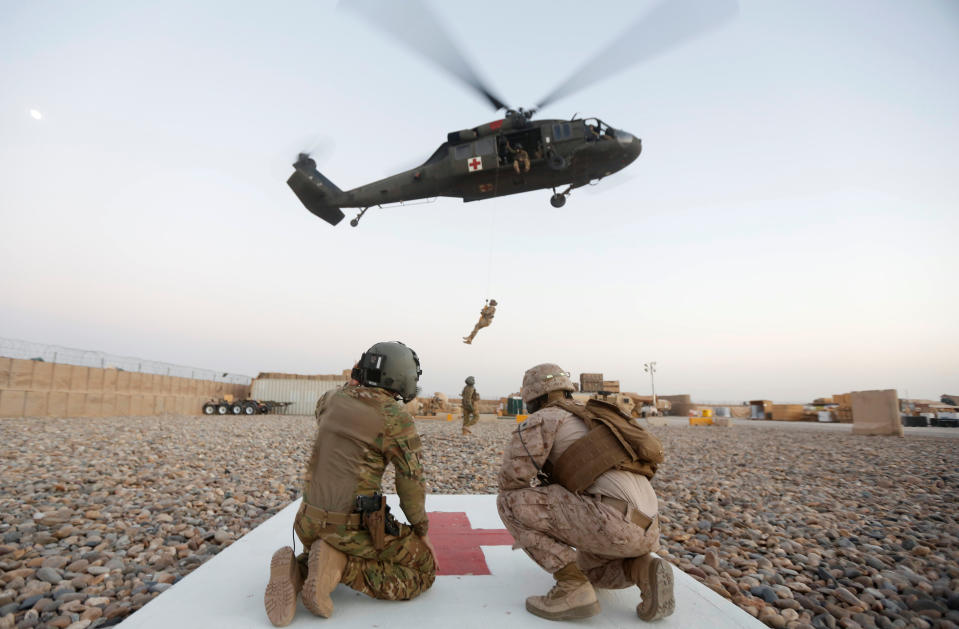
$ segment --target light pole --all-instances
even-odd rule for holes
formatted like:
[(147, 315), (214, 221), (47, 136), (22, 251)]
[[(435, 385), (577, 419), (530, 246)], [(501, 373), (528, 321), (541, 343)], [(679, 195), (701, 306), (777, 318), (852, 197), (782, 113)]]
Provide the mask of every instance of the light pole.
[(651, 382), (652, 393), (653, 403), (653, 407), (658, 410), (657, 400), (656, 396), (655, 389), (654, 375), (656, 371), (656, 363), (657, 362), (653, 361), (648, 363), (644, 363), (644, 371), (650, 374)]

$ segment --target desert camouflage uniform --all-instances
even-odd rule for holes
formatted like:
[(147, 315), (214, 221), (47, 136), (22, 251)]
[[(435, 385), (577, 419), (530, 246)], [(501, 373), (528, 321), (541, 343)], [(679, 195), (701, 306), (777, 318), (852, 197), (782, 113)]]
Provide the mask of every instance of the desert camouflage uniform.
[(476, 403), (479, 399), (479, 395), (476, 391), (474, 385), (467, 384), (462, 391), (463, 426), (463, 428), (476, 424), (480, 418), (476, 408)]
[(497, 505), (500, 516), (515, 541), (515, 548), (521, 548), (539, 565), (552, 574), (574, 561), (594, 586), (607, 589), (620, 589), (635, 585), (624, 573), (624, 561), (659, 549), (659, 527), (657, 513), (645, 513), (653, 522), (645, 529), (629, 520), (621, 513), (592, 494), (574, 494), (558, 484), (531, 487), (530, 483), (549, 458), (561, 421), (582, 421), (561, 408), (548, 407), (533, 414), (518, 428), (505, 452), (498, 480), (499, 490)]
[[(317, 405), (317, 435), (304, 480), (303, 503), (296, 517), (294, 529), (307, 550), (318, 537), (345, 553), (348, 559), (341, 581), (356, 590), (375, 598), (393, 600), (411, 599), (428, 589), (434, 581), (436, 568), (432, 554), (419, 537), (428, 532), (428, 522), (425, 510), (425, 487), (419, 454), (421, 443), (411, 417), (393, 395), (383, 389), (349, 385), (324, 396)], [(306, 505), (337, 513), (352, 513), (355, 495), (371, 495), (380, 490), (383, 473), (388, 463), (393, 463), (396, 474), (396, 486), (402, 510), (413, 525), (400, 524), (399, 536), (388, 536), (384, 549), (376, 550), (367, 531), (340, 525), (328, 525), (324, 528), (306, 513)], [(305, 552), (297, 559), (304, 568), (307, 556)]]
[(496, 305), (491, 303), (481, 308), (481, 315), (479, 320), (475, 325), (473, 330), (465, 339), (467, 343), (471, 343), (480, 329), (487, 327), (490, 325), (495, 315)]

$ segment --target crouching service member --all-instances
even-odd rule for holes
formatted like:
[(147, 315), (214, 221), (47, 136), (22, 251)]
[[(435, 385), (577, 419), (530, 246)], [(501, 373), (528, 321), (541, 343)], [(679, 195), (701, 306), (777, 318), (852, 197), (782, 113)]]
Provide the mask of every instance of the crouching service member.
[(573, 387), (568, 374), (555, 364), (545, 363), (529, 369), (524, 375), (521, 395), (532, 414), (517, 428), (506, 450), (498, 480), (499, 492), (497, 506), (501, 518), (517, 544), (539, 565), (554, 576), (556, 584), (546, 595), (526, 598), (526, 609), (535, 615), (554, 620), (586, 618), (597, 614), (601, 609), (594, 588), (618, 589), (638, 585), (642, 598), (636, 613), (646, 621), (663, 618), (674, 612), (673, 577), (669, 563), (649, 554), (659, 548), (658, 501), (649, 481), (664, 456), (658, 440), (627, 417), (615, 404), (591, 399), (585, 406), (570, 399)]
[[(398, 398), (405, 402), (415, 398), (420, 370), (418, 356), (400, 342), (380, 342), (371, 347), (354, 367), (349, 384), (323, 396), (316, 408), (317, 430), (304, 478), (303, 499), (293, 527), (306, 550), (297, 558), (289, 546), (277, 550), (272, 557), (264, 602), (268, 617), (275, 627), (289, 625), (295, 614), (298, 594), (306, 608), (314, 614), (328, 618), (334, 609), (330, 594), (340, 582), (371, 597), (390, 600), (409, 600), (428, 590), (435, 580), (436, 567), (425, 508), (425, 487), (420, 458), (421, 443), (413, 421)], [(381, 480), (388, 463), (394, 466), (400, 505), (411, 526), (395, 521), (381, 494)]]

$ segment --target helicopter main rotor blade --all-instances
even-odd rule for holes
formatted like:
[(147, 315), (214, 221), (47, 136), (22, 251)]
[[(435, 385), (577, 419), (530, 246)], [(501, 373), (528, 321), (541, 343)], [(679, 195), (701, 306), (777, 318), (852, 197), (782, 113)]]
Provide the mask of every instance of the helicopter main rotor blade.
[[(635, 64), (649, 59), (708, 31), (738, 14), (738, 4), (736, 0), (665, 0), (639, 18), (621, 35), (598, 53), (537, 104), (538, 109), (619, 72)], [(584, 25), (589, 29), (592, 25), (587, 20)]]
[(506, 104), (491, 91), (478, 76), (428, 5), (420, 0), (341, 0), (340, 5), (355, 12), (377, 27), (436, 64), (480, 94), (496, 109), (507, 108)]

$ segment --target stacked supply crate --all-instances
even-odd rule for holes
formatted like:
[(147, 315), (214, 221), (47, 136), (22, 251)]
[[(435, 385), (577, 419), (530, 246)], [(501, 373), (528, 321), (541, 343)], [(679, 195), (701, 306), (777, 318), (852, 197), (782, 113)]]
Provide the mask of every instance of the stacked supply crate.
[(603, 373), (580, 373), (580, 392), (597, 392), (603, 389)]

